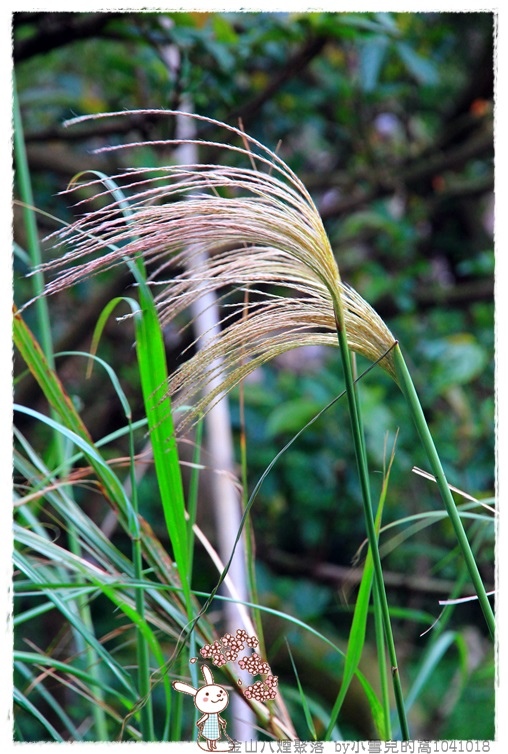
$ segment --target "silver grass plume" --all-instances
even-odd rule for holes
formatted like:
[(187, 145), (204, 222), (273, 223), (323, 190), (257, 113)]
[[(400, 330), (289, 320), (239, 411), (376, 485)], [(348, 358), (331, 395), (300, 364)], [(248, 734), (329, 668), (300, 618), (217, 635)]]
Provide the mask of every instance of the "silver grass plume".
[[(170, 379), (168, 391), (177, 395), (177, 403), (188, 403), (201, 394), (191, 416), (201, 413), (261, 364), (289, 349), (308, 344), (338, 345), (337, 329), (344, 326), (350, 349), (377, 362), (395, 379), (395, 371), (391, 352), (395, 339), (381, 318), (359, 294), (341, 280), (339, 270), (317, 208), (302, 182), (280, 157), (241, 130), (206, 117), (174, 111), (136, 111), (164, 116), (183, 115), (222, 128), (225, 135), (224, 142), (178, 139), (133, 143), (103, 148), (97, 151), (127, 150), (147, 146), (165, 148), (188, 142), (217, 148), (245, 157), (248, 167), (199, 164), (129, 169), (110, 179), (128, 198), (129, 212), (122, 214), (123, 202), (101, 179), (73, 185), (66, 192), (70, 194), (84, 186), (97, 189), (96, 196), (110, 199), (106, 207), (85, 212), (79, 219), (52, 237), (56, 247), (71, 246), (71, 250), (41, 268), (58, 274), (46, 287), (45, 294), (53, 294), (99, 272), (141, 255), (152, 271), (150, 281), (157, 292), (155, 297), (162, 325), (172, 321), (207, 290), (216, 290), (224, 300), (232, 290), (249, 290), (249, 300), (225, 305), (221, 333), (181, 366)], [(203, 248), (207, 250), (207, 262), (182, 271), (184, 256)], [(213, 369), (221, 369), (221, 385), (208, 392), (201, 389), (218, 376)], [(74, 119), (71, 124), (86, 119), (126, 115), (130, 113), (108, 113)], [(90, 199), (78, 201), (76, 207), (86, 210)], [(232, 136), (239, 138), (239, 146), (228, 143)]]

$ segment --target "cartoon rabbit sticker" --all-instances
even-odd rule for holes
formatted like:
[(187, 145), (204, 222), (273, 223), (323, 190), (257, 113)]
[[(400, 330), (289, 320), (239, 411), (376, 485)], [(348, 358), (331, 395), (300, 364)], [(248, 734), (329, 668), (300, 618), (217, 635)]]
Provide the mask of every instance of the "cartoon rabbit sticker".
[[(200, 688), (196, 689), (185, 682), (175, 681), (171, 684), (175, 690), (193, 696), (196, 708), (203, 714), (196, 723), (200, 736), (206, 741), (202, 742), (198, 741), (198, 745), (206, 751), (227, 751), (234, 748), (234, 742), (226, 733), (227, 722), (219, 715), (228, 706), (229, 698), (227, 691), (221, 686), (215, 683), (210, 670), (204, 663), (201, 667), (206, 684)], [(221, 728), (227, 740), (221, 742)]]

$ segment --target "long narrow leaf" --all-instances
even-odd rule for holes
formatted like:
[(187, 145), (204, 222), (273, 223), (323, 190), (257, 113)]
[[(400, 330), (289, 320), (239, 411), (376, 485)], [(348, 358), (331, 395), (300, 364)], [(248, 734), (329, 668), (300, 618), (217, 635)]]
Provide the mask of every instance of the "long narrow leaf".
[[(365, 641), (367, 621), (374, 573), (374, 568), (371, 548), (369, 547), (356, 602), (348, 643), (342, 682), (340, 690), (331, 713), (327, 734), (330, 735), (343, 703), (352, 680), (359, 665), (361, 658)], [(379, 535), (390, 473), (394, 458), (394, 449), (393, 449), (387, 471), (384, 478), (376, 515), (375, 526), (377, 537)], [(381, 738), (386, 739), (388, 734), (384, 718), (376, 721)]]
[(30, 701), (20, 690), (15, 688), (13, 693), (14, 697), (14, 702), (18, 704), (29, 713), (32, 714), (35, 719), (39, 721), (42, 725), (52, 737), (55, 742), (63, 743), (64, 739), (56, 729), (47, 719), (37, 706)]
[(133, 511), (129, 500), (118, 478), (96, 449), (94, 445), (72, 430), (35, 410), (14, 403), (14, 410), (36, 418), (50, 427), (60, 432), (82, 450), (85, 457), (96, 472), (109, 499), (116, 503), (129, 522), (133, 517)]

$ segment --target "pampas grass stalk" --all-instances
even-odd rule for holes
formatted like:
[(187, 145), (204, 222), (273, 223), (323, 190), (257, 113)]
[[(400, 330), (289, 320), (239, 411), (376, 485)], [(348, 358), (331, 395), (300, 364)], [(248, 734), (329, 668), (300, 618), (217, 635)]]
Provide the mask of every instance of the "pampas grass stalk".
[(410, 409), (442, 498), (474, 587), (492, 639), (495, 635), (495, 616), (483, 583), (475, 558), (471, 548), (460, 516), (445, 475), (441, 461), (425, 418), (421, 404), (399, 345), (397, 344), (394, 349), (394, 362), (396, 370), (397, 379)]
[(391, 624), (389, 607), (383, 575), (382, 567), (371, 497), (368, 464), (363, 434), (360, 407), (353, 375), (342, 304), (339, 297), (334, 296), (334, 308), (336, 313), (339, 344), (345, 378), (349, 412), (358, 471), (361, 486), (365, 520), (370, 551), (373, 559), (375, 586), (375, 591), (383, 623), (384, 630), (391, 666), (393, 687), (401, 731), (403, 740), (409, 740), (410, 736), (405, 709), (395, 644)]
[[(369, 543), (372, 553), (376, 588), (391, 665), (395, 698), (403, 738), (409, 737), (371, 502), (369, 475), (360, 411), (351, 366), (351, 351), (379, 364), (400, 385), (418, 429), (491, 633), (494, 629), (494, 617), (469, 544), (398, 343), (381, 318), (357, 292), (343, 282), (321, 220), (307, 189), (280, 157), (240, 130), (199, 115), (189, 115), (197, 124), (204, 122), (222, 129), (223, 141), (183, 140), (212, 147), (249, 160), (249, 167), (224, 167), (214, 164), (175, 165), (156, 169), (139, 167), (114, 177), (129, 195), (130, 216), (127, 224), (114, 198), (105, 208), (86, 212), (70, 227), (52, 237), (57, 249), (72, 245), (70, 250), (41, 268), (57, 274), (44, 291), (50, 295), (127, 259), (144, 259), (153, 271), (148, 282), (157, 290), (155, 301), (162, 326), (174, 320), (206, 291), (215, 291), (225, 307), (222, 328), (169, 378), (166, 390), (179, 403), (195, 405), (185, 421), (192, 422), (260, 365), (284, 351), (307, 344), (339, 345)], [(208, 251), (208, 264), (188, 264), (188, 252), (194, 248)], [(180, 145), (182, 140), (144, 142), (156, 149)], [(249, 304), (230, 296), (230, 292), (250, 290)], [(104, 148), (98, 151), (129, 150), (142, 146), (134, 143)], [(168, 118), (183, 115), (174, 111), (142, 111)], [(75, 119), (74, 123), (88, 118), (121, 117), (126, 113), (112, 113)], [(103, 197), (109, 193), (92, 180), (86, 187), (96, 186)], [(86, 199), (76, 204), (78, 211), (86, 209)], [(239, 139), (239, 147), (231, 143), (232, 137)]]

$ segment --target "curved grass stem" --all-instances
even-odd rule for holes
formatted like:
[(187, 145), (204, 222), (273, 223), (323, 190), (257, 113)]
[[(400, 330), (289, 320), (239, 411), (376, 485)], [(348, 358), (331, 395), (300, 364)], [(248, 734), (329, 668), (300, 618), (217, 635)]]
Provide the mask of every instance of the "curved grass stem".
[(422, 409), (416, 390), (400, 348), (398, 344), (393, 348), (393, 357), (398, 383), (407, 401), (438, 486), (441, 496), (455, 533), (471, 579), (492, 638), (495, 636), (495, 617), (472, 550), (450, 489), (444, 473), (442, 465)]
[(401, 732), (403, 740), (409, 740), (410, 737), (398, 667), (395, 645), (391, 624), (388, 603), (384, 581), (372, 506), (367, 460), (363, 435), (360, 410), (357, 398), (346, 331), (340, 319), (341, 306), (339, 301), (336, 305), (338, 337), (345, 378), (346, 390), (351, 422), (354, 446), (361, 488), (365, 519), (368, 539), (372, 554), (374, 570), (374, 577), (383, 618), (383, 623), (388, 652), (391, 664), (394, 693)]

